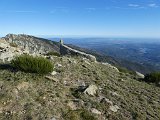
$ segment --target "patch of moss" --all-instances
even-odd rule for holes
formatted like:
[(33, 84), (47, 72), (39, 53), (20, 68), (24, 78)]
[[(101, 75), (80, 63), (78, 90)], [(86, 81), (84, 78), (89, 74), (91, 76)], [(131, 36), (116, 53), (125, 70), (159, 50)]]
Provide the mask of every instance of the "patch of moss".
[(65, 115), (64, 119), (67, 120), (97, 120), (97, 118), (96, 118), (92, 115), (93, 114), (88, 111), (84, 109), (79, 109), (81, 110), (71, 110)]

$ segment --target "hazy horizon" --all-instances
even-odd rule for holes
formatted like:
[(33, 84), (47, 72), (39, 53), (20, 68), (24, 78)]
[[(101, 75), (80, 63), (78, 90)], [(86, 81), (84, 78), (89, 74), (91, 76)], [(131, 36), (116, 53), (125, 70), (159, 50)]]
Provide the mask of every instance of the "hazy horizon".
[[(97, 39), (95, 38), (99, 39), (97, 38), (104, 39), (156, 39), (160, 40), (160, 37), (138, 37), (134, 36), (136, 37), (132, 36), (128, 37), (129, 36), (97, 36), (91, 35), (93, 36), (85, 35), (36, 35), (32, 34), (18, 33), (7, 33), (10, 34), (16, 34), (14, 35), (22, 34), (29, 35), (37, 37), (49, 39), (60, 38), (61, 39), (62, 38), (63, 39), (68, 38), (79, 39), (92, 38)], [(0, 36), (1, 38), (6, 36), (8, 34), (2, 35), (0, 33)]]

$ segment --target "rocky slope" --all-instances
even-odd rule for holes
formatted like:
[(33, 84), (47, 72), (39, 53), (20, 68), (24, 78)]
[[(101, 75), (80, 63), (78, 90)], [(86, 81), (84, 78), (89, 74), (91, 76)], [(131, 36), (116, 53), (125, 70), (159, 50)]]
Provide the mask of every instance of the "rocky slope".
[(60, 44), (57, 42), (50, 41), (45, 39), (39, 38), (33, 36), (21, 34), (17, 35), (11, 34), (9, 34), (2, 38), (0, 38), (0, 60), (4, 62), (5, 61), (10, 61), (14, 56), (26, 53), (28, 54), (37, 55), (43, 55), (51, 51), (55, 51), (59, 53), (60, 51)]
[(15, 56), (23, 54), (30, 54), (38, 56), (44, 56), (49, 53), (51, 52), (55, 52), (60, 54), (63, 55), (70, 55), (74, 56), (74, 55), (78, 56), (82, 56), (87, 58), (91, 60), (92, 61), (96, 61), (96, 60), (95, 56), (91, 55), (92, 54), (87, 54), (83, 52), (79, 51), (75, 49), (73, 49), (67, 46), (62, 43), (51, 41), (50, 41), (46, 39), (39, 38), (32, 36), (22, 34), (16, 35), (12, 34), (8, 34), (3, 38), (0, 39), (0, 60), (4, 62), (7, 61), (11, 61), (14, 57)]
[(51, 56), (47, 57), (54, 65), (54, 71), (49, 74), (44, 76), (35, 74), (27, 73), (15, 70), (7, 64), (1, 63), (0, 66), (0, 120), (16, 120), (18, 119), (23, 120), (147, 120), (160, 120), (160, 87), (140, 81), (139, 76), (132, 74), (121, 72), (113, 66), (107, 63), (95, 62), (91, 61), (91, 60), (81, 56), (69, 56), (60, 56), (62, 57)]
[(9, 34), (4, 37), (4, 38), (7, 42), (11, 43), (15, 43), (16, 44), (24, 49), (26, 49), (31, 53), (42, 53), (42, 54), (49, 51), (55, 51), (59, 52), (59, 44), (56, 42), (50, 41), (46, 39), (38, 38), (33, 36), (22, 34), (17, 35), (11, 34)]

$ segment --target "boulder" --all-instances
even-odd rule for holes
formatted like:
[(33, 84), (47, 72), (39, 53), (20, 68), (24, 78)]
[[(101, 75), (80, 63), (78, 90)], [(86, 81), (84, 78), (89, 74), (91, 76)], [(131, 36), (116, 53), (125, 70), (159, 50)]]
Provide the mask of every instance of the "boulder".
[(113, 112), (117, 112), (120, 108), (116, 105), (112, 106), (110, 106), (109, 109)]
[(90, 85), (85, 89), (84, 93), (92, 96), (95, 96), (97, 92), (98, 88), (96, 85)]
[(50, 74), (53, 76), (57, 74), (57, 73), (58, 72), (54, 71)]
[(91, 112), (98, 115), (99, 115), (103, 114), (98, 110), (94, 108), (93, 109), (92, 107)]
[(136, 71), (136, 75), (141, 78), (144, 79), (145, 76), (142, 74)]

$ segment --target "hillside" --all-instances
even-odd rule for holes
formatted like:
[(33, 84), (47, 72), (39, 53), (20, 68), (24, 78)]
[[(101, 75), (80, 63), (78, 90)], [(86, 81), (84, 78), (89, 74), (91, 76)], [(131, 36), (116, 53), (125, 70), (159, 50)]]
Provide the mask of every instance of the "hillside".
[[(33, 73), (26, 73), (13, 68), (10, 66), (9, 61), (1, 61), (0, 68), (0, 120), (18, 120), (16, 119), (24, 120), (108, 120), (160, 120), (160, 88), (154, 84), (149, 84), (144, 82), (140, 80), (140, 76), (133, 74), (129, 73), (121, 72), (115, 67), (109, 64), (105, 63), (98, 62), (80, 55), (72, 55), (70, 54), (63, 56), (58, 57), (53, 55), (39, 54), (39, 50), (37, 50), (36, 54), (45, 57), (54, 64), (54, 71), (46, 75), (40, 75)], [(44, 48), (43, 51), (47, 52), (51, 50), (56, 51), (59, 43), (55, 43), (48, 51), (41, 43), (41, 48)], [(2, 47), (5, 45), (9, 45), (6, 38), (4, 45), (4, 38), (0, 44), (1, 45), (2, 53), (6, 53), (8, 51), (3, 51)], [(16, 49), (21, 50), (17, 45), (16, 47), (10, 46), (6, 46), (10, 48), (6, 49), (10, 52)], [(33, 46), (42, 41), (37, 39), (37, 41)], [(15, 40), (16, 44), (21, 46), (16, 39)], [(46, 43), (50, 42), (45, 40), (41, 40)], [(27, 53), (33, 55), (32, 51)], [(25, 38), (23, 42), (26, 42)], [(23, 54), (23, 52), (17, 52)], [(87, 56), (90, 54), (84, 54)]]

